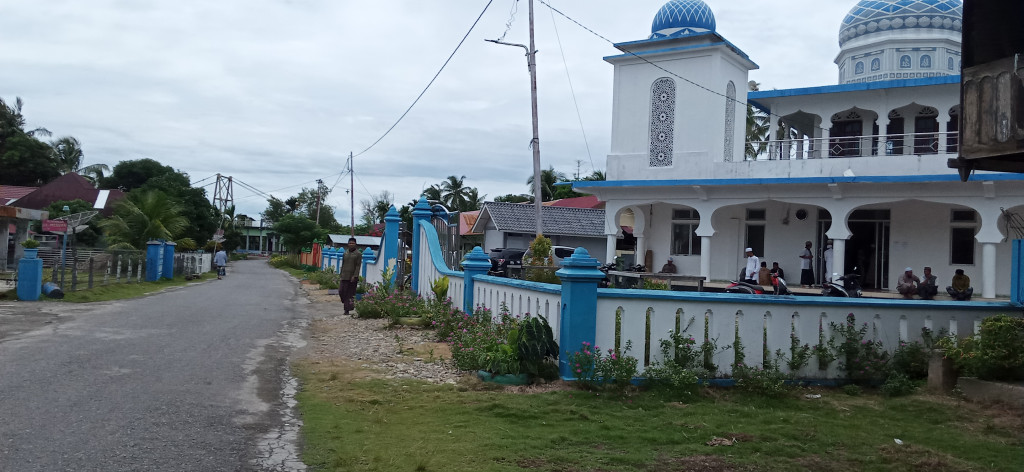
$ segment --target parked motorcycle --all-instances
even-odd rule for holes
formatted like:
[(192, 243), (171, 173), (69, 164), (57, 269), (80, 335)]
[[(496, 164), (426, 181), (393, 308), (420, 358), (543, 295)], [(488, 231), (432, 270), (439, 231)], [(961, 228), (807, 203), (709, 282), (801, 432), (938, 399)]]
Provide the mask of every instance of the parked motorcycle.
[(862, 288), (859, 282), (860, 275), (854, 272), (840, 277), (834, 282), (830, 283), (827, 282), (823, 283), (823, 289), (821, 295), (831, 297), (862, 297)]
[[(730, 285), (723, 290), (727, 293), (762, 294), (766, 294), (763, 286), (759, 284), (754, 284), (742, 280), (732, 281)], [(771, 274), (771, 282), (773, 289), (770, 293), (774, 295), (792, 295), (784, 279), (777, 276), (777, 274)]]

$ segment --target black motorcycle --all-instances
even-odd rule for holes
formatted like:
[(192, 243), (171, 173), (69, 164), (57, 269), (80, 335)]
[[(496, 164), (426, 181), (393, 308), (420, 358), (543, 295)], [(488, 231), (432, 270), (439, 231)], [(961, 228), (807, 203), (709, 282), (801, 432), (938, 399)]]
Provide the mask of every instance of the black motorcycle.
[(831, 297), (851, 297), (860, 298), (863, 294), (861, 286), (859, 282), (860, 275), (856, 273), (850, 273), (838, 278), (837, 281), (830, 283), (827, 282), (823, 283), (823, 289), (821, 295)]

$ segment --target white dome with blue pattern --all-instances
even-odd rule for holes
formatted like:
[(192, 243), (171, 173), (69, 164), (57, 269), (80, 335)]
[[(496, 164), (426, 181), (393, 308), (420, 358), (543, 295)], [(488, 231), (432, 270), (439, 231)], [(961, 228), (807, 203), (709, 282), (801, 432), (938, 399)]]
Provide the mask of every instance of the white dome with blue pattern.
[(700, 0), (671, 0), (659, 10), (653, 22), (650, 39), (685, 36), (695, 34), (710, 32), (715, 32), (716, 28), (715, 16), (706, 3)]
[(937, 29), (960, 33), (962, 29), (963, 6), (961, 0), (861, 0), (850, 11), (843, 21), (840, 29), (839, 38), (840, 46), (852, 39), (865, 35), (878, 32), (914, 29)]

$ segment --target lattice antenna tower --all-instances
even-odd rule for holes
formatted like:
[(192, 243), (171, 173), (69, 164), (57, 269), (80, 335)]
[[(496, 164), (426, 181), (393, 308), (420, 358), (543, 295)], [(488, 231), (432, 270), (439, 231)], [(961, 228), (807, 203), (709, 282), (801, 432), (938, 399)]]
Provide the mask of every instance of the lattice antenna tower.
[(219, 211), (221, 215), (225, 214), (226, 209), (234, 205), (233, 198), (233, 182), (231, 176), (222, 176), (219, 172), (216, 176), (217, 178), (214, 189), (213, 199), (212, 202), (215, 208)]

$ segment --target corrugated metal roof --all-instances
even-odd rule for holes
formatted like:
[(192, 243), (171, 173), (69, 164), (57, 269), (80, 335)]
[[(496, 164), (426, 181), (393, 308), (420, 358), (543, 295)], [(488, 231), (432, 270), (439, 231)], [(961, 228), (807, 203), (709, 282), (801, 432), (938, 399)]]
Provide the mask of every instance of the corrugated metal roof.
[[(604, 237), (604, 230), (605, 210), (566, 207), (542, 206), (543, 230), (545, 235), (581, 236)], [(496, 202), (486, 202), (483, 207), (477, 220), (473, 227), (473, 233), (483, 233), (486, 227), (487, 221), (492, 221), (497, 229), (504, 232), (533, 233), (536, 229), (535, 210), (533, 204), (527, 204)]]
[(93, 204), (95, 209), (99, 209), (104, 216), (111, 216), (113, 209), (113, 205), (124, 197), (125, 193), (117, 189), (105, 190), (107, 197), (102, 208), (96, 208), (96, 204), (101, 191), (93, 186), (93, 184), (83, 177), (75, 173), (67, 173), (20, 198), (17, 202), (18, 206), (33, 209), (43, 209), (55, 201), (80, 199)]
[(0, 206), (9, 205), (18, 199), (35, 191), (38, 187), (28, 187), (4, 185), (0, 185)]

